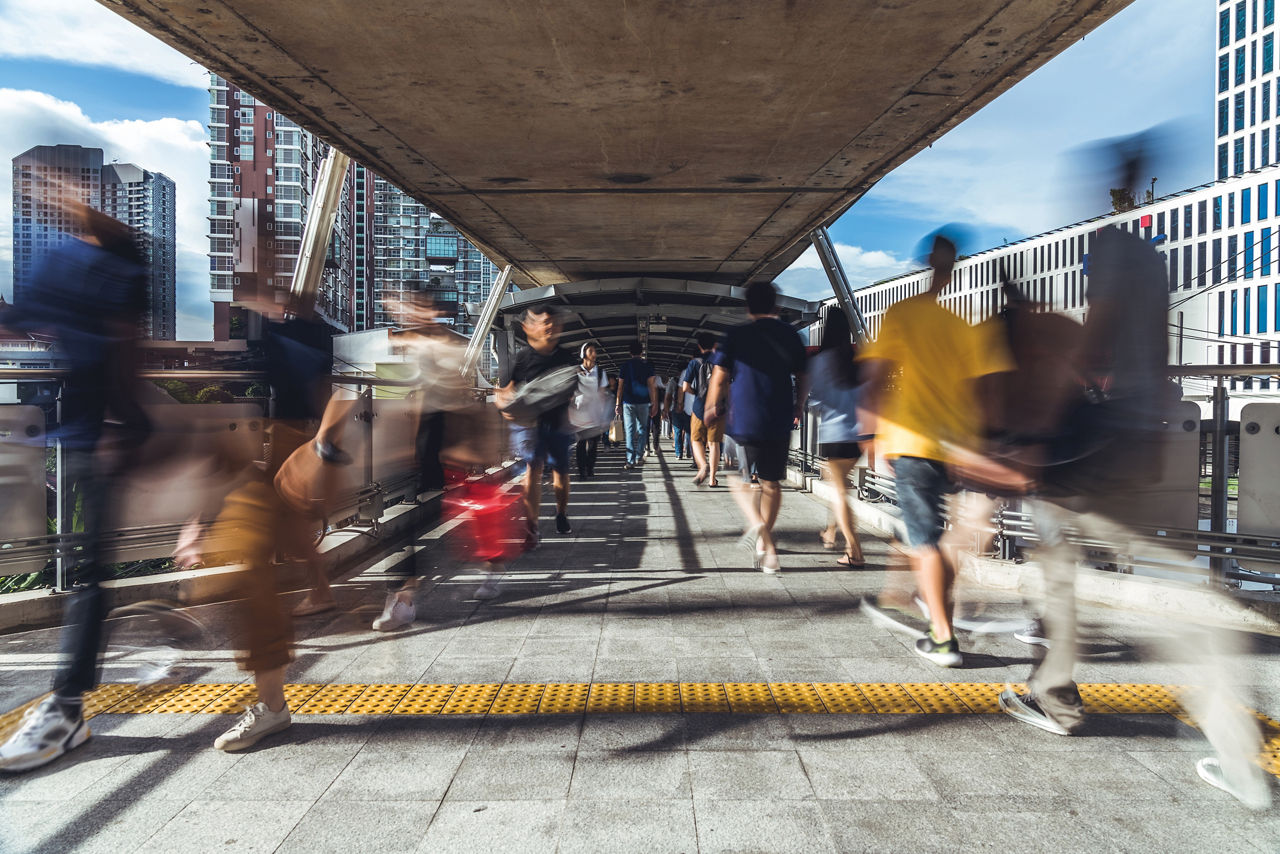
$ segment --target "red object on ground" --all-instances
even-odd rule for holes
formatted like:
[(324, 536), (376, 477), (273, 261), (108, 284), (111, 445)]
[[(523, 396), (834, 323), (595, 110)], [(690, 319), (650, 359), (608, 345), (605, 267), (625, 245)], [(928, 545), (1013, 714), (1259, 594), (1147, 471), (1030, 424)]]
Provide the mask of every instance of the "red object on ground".
[(519, 499), (519, 492), (505, 492), (498, 485), (472, 481), (463, 481), (455, 488), (448, 491), (445, 498), (445, 506), (450, 516), (464, 514), (464, 520), (457, 530), (453, 542), (462, 559), (489, 562), (503, 562), (514, 558), (519, 553), (520, 539), (514, 505)]

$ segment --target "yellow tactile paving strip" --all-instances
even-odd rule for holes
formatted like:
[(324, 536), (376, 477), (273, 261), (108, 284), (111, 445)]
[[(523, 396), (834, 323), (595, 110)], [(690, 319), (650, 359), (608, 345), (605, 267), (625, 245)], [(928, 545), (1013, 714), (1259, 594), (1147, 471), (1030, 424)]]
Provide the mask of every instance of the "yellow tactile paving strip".
[[(998, 695), (1006, 686), (1001, 683), (671, 683), (427, 684), (291, 684), (284, 689), (294, 714), (339, 715), (531, 715), (648, 713), (809, 714), (999, 714)], [(85, 696), (86, 718), (102, 714), (235, 714), (256, 700), (252, 684), (184, 684), (143, 688), (120, 684), (105, 684)], [(1178, 698), (1190, 690), (1185, 686), (1143, 684), (1079, 684), (1086, 711), (1092, 714), (1168, 714), (1191, 723)], [(1280, 777), (1280, 722), (1255, 712), (1262, 726), (1263, 748), (1258, 761), (1268, 772)], [(0, 715), (0, 739), (13, 729), (36, 700)]]

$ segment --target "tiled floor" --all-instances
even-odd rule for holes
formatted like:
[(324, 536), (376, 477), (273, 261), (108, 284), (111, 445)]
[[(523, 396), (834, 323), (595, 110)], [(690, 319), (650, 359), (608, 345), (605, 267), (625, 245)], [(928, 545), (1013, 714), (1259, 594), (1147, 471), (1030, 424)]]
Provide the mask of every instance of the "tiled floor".
[[(0, 851), (484, 851), (795, 851), (1132, 850), (1273, 852), (1280, 849), (1280, 820), (1247, 812), (1197, 779), (1193, 763), (1206, 749), (1200, 734), (1167, 715), (1097, 717), (1080, 738), (1060, 739), (998, 715), (639, 713), (552, 715), (296, 715), (293, 727), (241, 756), (212, 751), (211, 741), (232, 719), (210, 714), (105, 714), (93, 719), (94, 737), (62, 762), (32, 774), (0, 778)], [(336, 588), (343, 611), (300, 621), (291, 683), (598, 683), (719, 682), (999, 683), (1025, 680), (1034, 651), (1008, 636), (965, 636), (966, 668), (941, 671), (915, 655), (908, 640), (864, 619), (857, 598), (884, 586), (891, 551), (883, 541), (867, 536), (868, 569), (842, 571), (816, 541), (827, 510), (809, 496), (787, 491), (780, 522), (783, 574), (763, 576), (736, 542), (742, 526), (727, 491), (695, 488), (687, 464), (661, 454), (637, 473), (622, 473), (620, 453), (605, 451), (595, 480), (575, 484), (571, 512), (575, 535), (558, 537), (545, 516), (543, 546), (510, 565), (501, 598), (485, 604), (470, 598), (483, 577), (450, 557), (452, 535), (425, 541), (419, 557), (431, 573), (412, 628), (387, 636), (368, 629), (381, 606), (386, 568), (404, 553), (355, 574)], [(1146, 662), (1165, 628), (1099, 609), (1081, 611), (1098, 648), (1080, 677), (1092, 682), (1179, 682), (1178, 665)], [(0, 636), (0, 705), (12, 708), (46, 690), (55, 657), (56, 631)], [(210, 649), (192, 655), (191, 683), (240, 682), (225, 605), (200, 610), (212, 629)], [(1276, 716), (1280, 711), (1277, 644), (1250, 638), (1250, 654), (1237, 661), (1248, 700)], [(1021, 606), (976, 590), (963, 590), (960, 598), (1012, 614)], [(109, 660), (102, 679), (121, 682), (127, 671)]]

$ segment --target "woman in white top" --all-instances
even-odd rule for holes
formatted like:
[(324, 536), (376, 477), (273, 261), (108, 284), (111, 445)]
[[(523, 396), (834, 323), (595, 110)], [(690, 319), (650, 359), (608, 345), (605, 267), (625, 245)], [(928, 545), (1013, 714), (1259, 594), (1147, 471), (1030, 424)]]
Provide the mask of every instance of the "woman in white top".
[[(595, 466), (601, 433), (586, 437), (580, 437), (576, 444), (576, 457), (579, 476), (584, 479), (594, 476)], [(579, 367), (580, 374), (585, 377), (594, 377), (596, 387), (608, 391), (609, 381), (603, 368), (598, 365), (598, 351), (595, 342), (586, 342), (580, 349), (581, 363)]]

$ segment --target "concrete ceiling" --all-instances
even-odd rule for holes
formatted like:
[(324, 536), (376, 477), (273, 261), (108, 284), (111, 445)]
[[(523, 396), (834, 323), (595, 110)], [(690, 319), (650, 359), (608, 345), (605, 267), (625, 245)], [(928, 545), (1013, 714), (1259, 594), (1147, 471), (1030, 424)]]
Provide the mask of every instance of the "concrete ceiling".
[(806, 232), (835, 218), (886, 173), (1128, 4), (1129, 0), (584, 0), (420, 2), (377, 0), (99, 0), (108, 6), (289, 116), (447, 217), (497, 262), (514, 264), (518, 285), (542, 285), (618, 276), (692, 278), (733, 285), (777, 275), (804, 249)]

